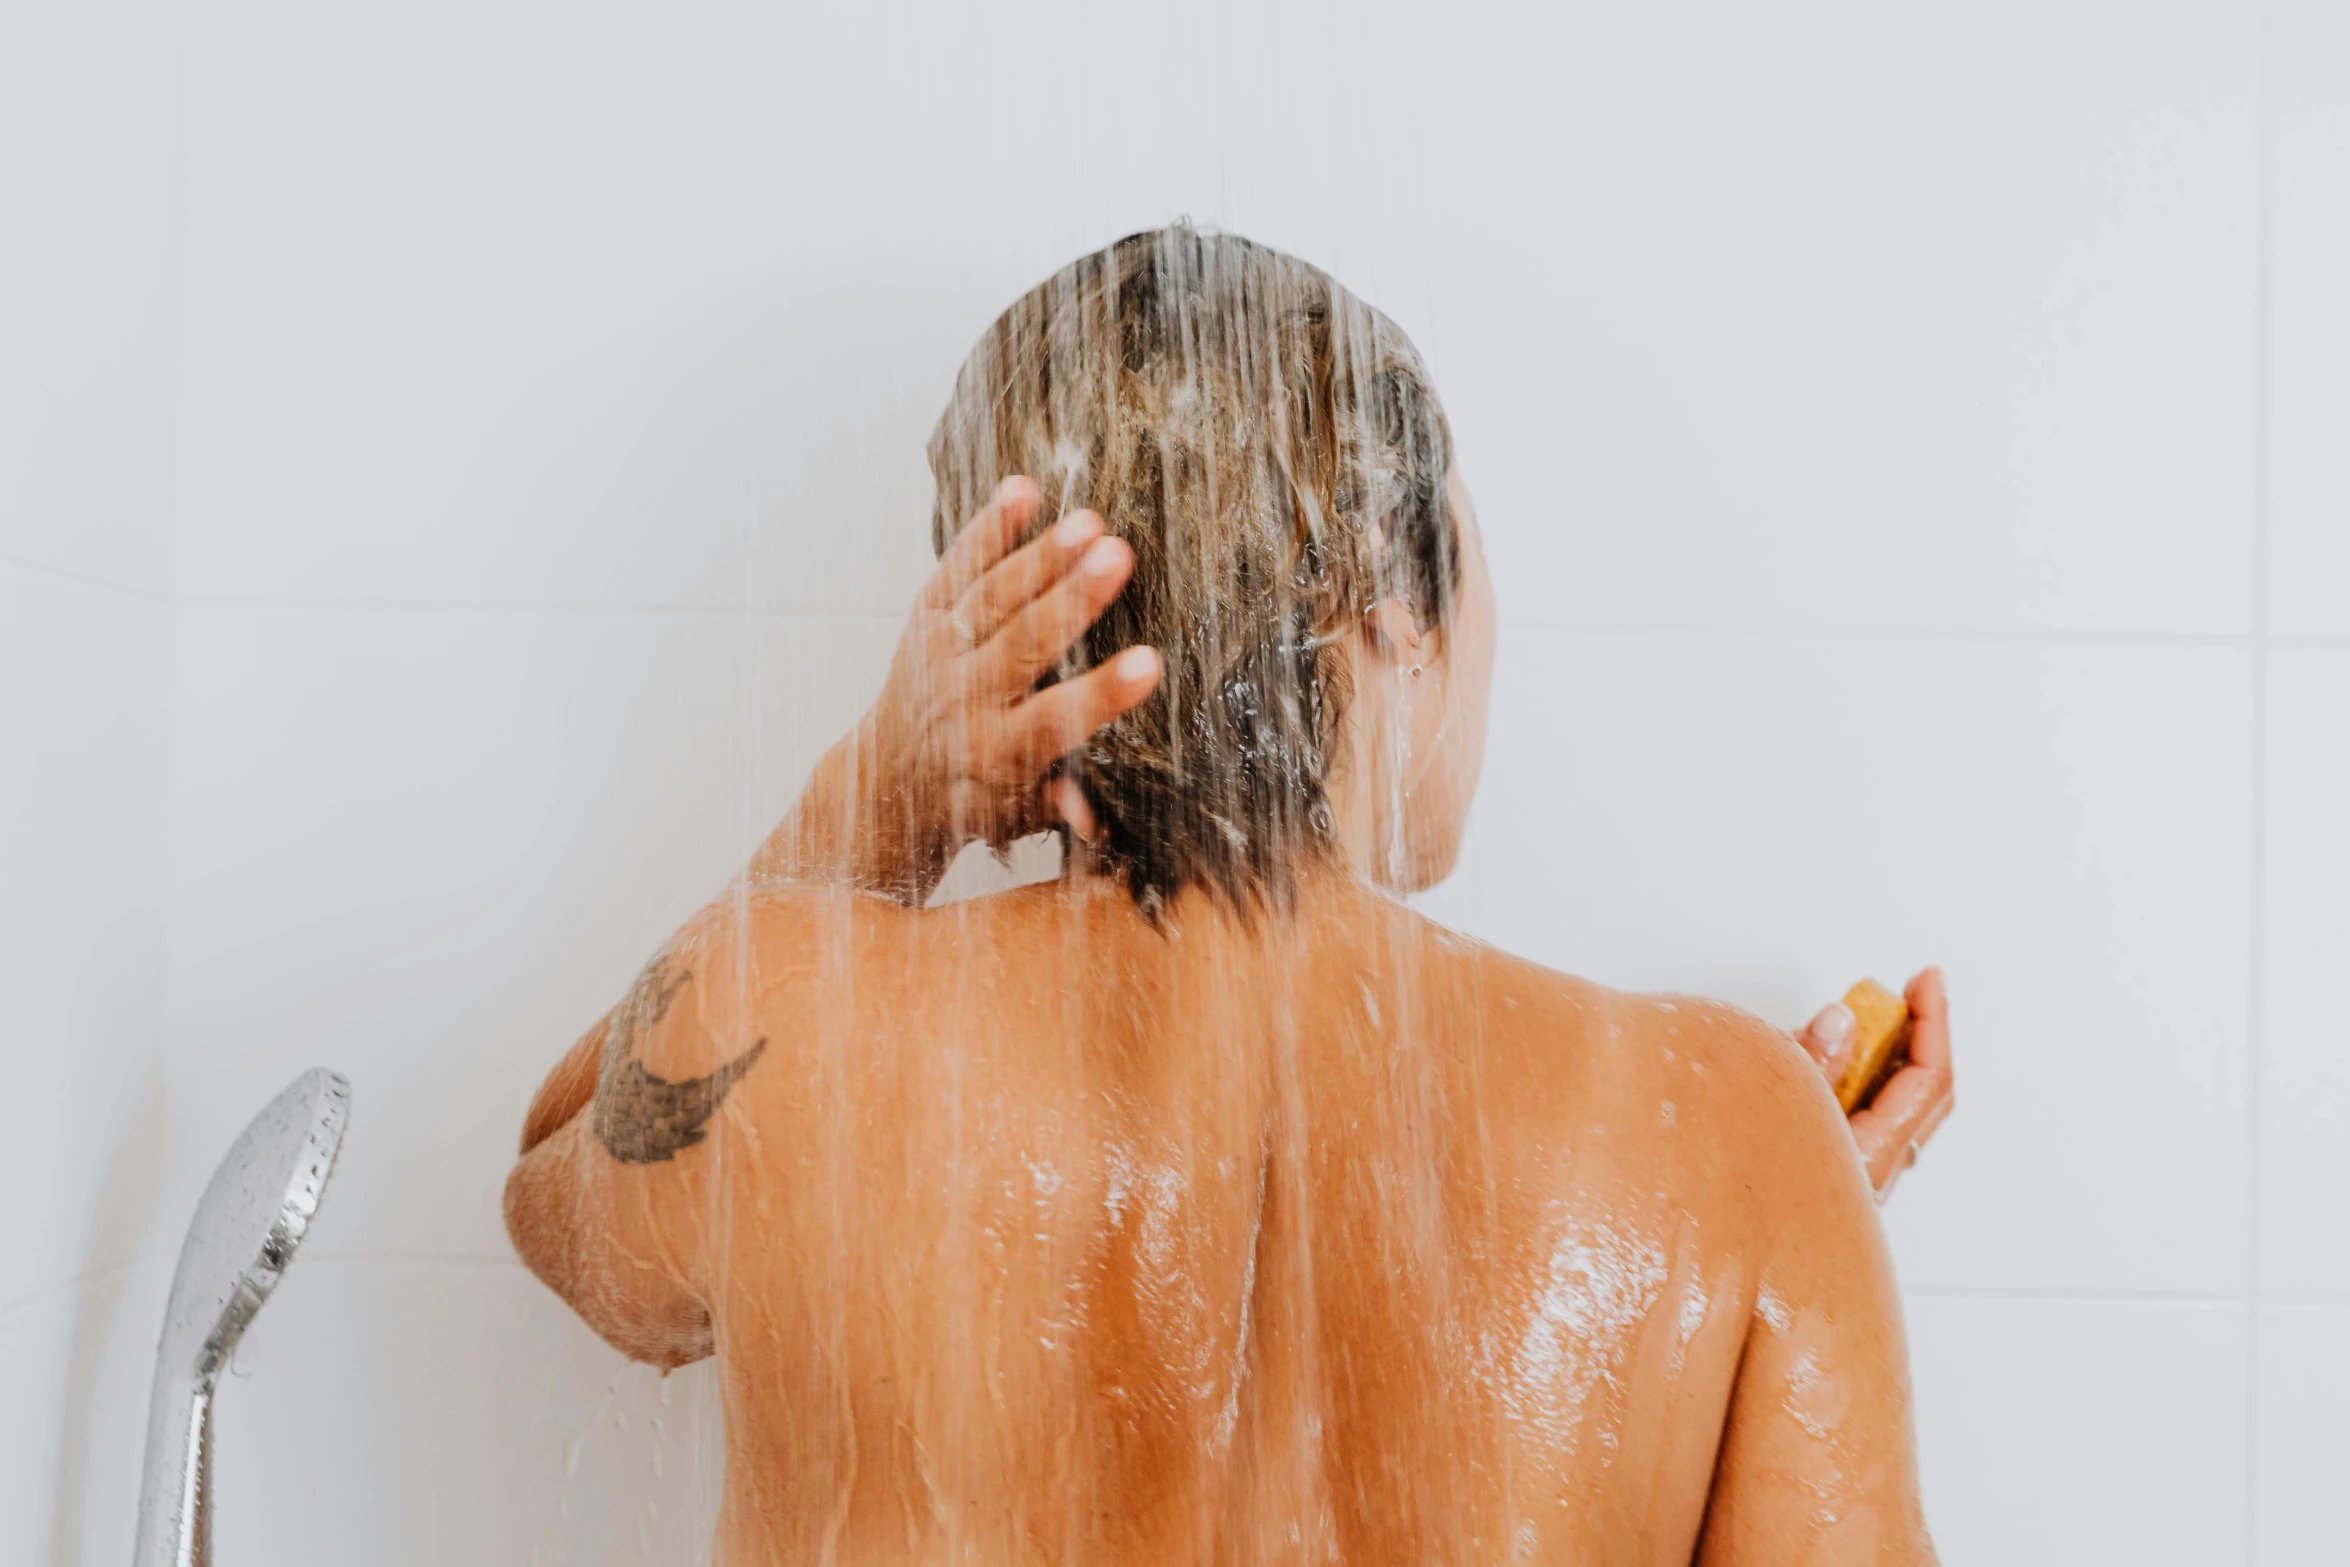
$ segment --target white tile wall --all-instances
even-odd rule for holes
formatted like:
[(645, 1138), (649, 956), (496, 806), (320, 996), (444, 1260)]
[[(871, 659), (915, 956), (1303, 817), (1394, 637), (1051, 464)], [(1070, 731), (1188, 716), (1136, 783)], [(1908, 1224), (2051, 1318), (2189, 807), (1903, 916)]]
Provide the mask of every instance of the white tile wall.
[(221, 1557), (285, 1567), (322, 1561), (382, 1563), (681, 1562), (704, 1560), (715, 1518), (723, 1443), (715, 1385), (707, 1365), (664, 1378), (608, 1349), (529, 1275), (510, 1262), (376, 1261), (305, 1258), (252, 1329), (219, 1402), (216, 1542)]
[(0, 1407), (0, 1561), (61, 1563), (125, 1558), (156, 1312), (140, 1242), (159, 1203), (155, 1147), (168, 1116), (161, 1074), (171, 499), (177, 451), (182, 264), (181, 16), (177, 0), (93, 0), (89, 5), (0, 7), (0, 994), (8, 998), (0, 1042), (9, 1126), (0, 1143), (0, 1329), (12, 1393)]
[[(918, 450), (964, 346), (1002, 300), (1087, 243), (1186, 210), (1322, 256), (1417, 329), (1443, 375), (1480, 493), (1529, 522), (1496, 542), (1503, 564), (1550, 586), (1544, 617), (1665, 623), (1870, 621), (2244, 630), (2249, 613), (2253, 19), (2222, 0), (2146, 13), (2119, 0), (2049, 9), (2017, 2), (1943, 23), (1821, 5), (1711, 13), (1703, 49), (1676, 14), (1633, 10), (1441, 27), (1402, 9), (1334, 33), (1315, 12), (1212, 6), (1170, 31), (1150, 12), (1032, 10), (1026, 22), (757, 22), (748, 11), (554, 26), (537, 7), (429, 7), (379, 21), (245, 3), (209, 9), (192, 48), (191, 458), (182, 539), (189, 592), (520, 601), (740, 602), (747, 534), (763, 604), (892, 613), (919, 566), (903, 522), (927, 509)], [(1407, 137), (1360, 138), (1364, 101), (1445, 76), (1488, 87), (1427, 102)], [(1008, 167), (1057, 194), (1010, 221), (987, 173)], [(996, 115), (979, 107), (997, 81), (1032, 83), (1033, 109)], [(1425, 197), (1422, 222), (1365, 224), (1405, 190)], [(918, 27), (928, 48), (891, 47), (894, 26)]]
[(2285, 1294), (2328, 1294), (2350, 1302), (2350, 1012), (2344, 1005), (2345, 982), (2350, 979), (2350, 764), (2350, 648), (2283, 651), (2271, 655), (2266, 883), (2267, 925), (2261, 1139), (2259, 1261), (2261, 1286)]
[(1457, 116), (1463, 156), (1438, 159), (1451, 260), (1431, 270), (1433, 345), (1478, 495), (1520, 524), (1493, 539), (1497, 569), (1531, 589), (1517, 613), (1542, 622), (1669, 625), (2021, 626), (2241, 632), (2249, 627), (2253, 413), (2256, 10), (2222, 0), (2145, 7), (2118, 0), (1965, 7), (1778, 6), (1760, 9), (1550, 8), (1527, 39), (1497, 21), (1463, 44), (1459, 66), (1490, 85)]
[(884, 617), (818, 616), (777, 620), (765, 626), (756, 672), (757, 721), (752, 746), (751, 816), (754, 821), (773, 824), (787, 811), (820, 755), (847, 732), (880, 692), (901, 627), (901, 616)]
[(305, 1066), (335, 1065), (353, 1078), (352, 1134), (314, 1243), (402, 1254), (507, 1257), (498, 1197), (525, 1105), (553, 1056), (597, 1019), (661, 940), (723, 885), (745, 851), (746, 662), (759, 628), (740, 616), (189, 608), (182, 615), (175, 696), (170, 1017), (174, 1122), (167, 1167), (174, 1181), (197, 1181), (249, 1112)]
[(156, 1306), (194, 1186), (252, 1108), (314, 1060), (355, 1078), (352, 1138), (316, 1235), (222, 1397), (221, 1543), (231, 1556), (364, 1563), (681, 1559), (709, 1527), (708, 1387), (625, 1370), (508, 1260), (496, 1192), (530, 1087), (674, 923), (718, 886), (875, 687), (928, 549), (922, 441), (966, 344), (1004, 300), (1083, 247), (1187, 211), (1325, 262), (1413, 330), (1438, 372), (1501, 579), (1505, 632), (1493, 755), (1463, 874), (1429, 905), (1519, 950), (1623, 984), (1705, 989), (1793, 1023), (1858, 975), (1945, 964), (1958, 1010), (1963, 1107), (1887, 1212), (1910, 1304), (1928, 1499), (1947, 1560), (2331, 1561), (2350, 1275), (2341, 1026), (2350, 646), (2268, 644), (2350, 637), (2350, 481), (2343, 454), (2350, 32), (2328, 0), (2269, 0), (2214, 0), (1997, 0), (1957, 13), (1804, 0), (1769, 8), (1309, 6), (1118, 10), (1041, 0), (966, 16), (918, 0), (811, 15), (705, 0), (624, 16), (518, 0), (356, 12), (226, 0), (181, 19), (165, 0), (0, 17), (0, 367), (0, 735), (0, 882), (0, 951), (45, 1101), (92, 1108), (103, 1137), (39, 1116), (0, 1155), (0, 1179), (56, 1193), (0, 1251), (0, 1332), (36, 1372), (0, 1425), (0, 1560), (120, 1561)]
[(2308, 635), (2350, 636), (2350, 444), (2342, 436), (2350, 426), (2350, 293), (2339, 282), (2350, 270), (2350, 11), (2330, 0), (2271, 0), (2275, 41), (2274, 242), (2270, 261), (2272, 404), (2268, 470), (2273, 532), (2270, 550), (2271, 630)]
[(0, 1497), (0, 1558), (13, 1563), (118, 1563), (131, 1560), (151, 1375), (171, 1271), (166, 1256), (101, 1271), (0, 1311), (0, 1345), (5, 1345), (12, 1392), (9, 1419), (0, 1422)]
[[(242, 0), (207, 9), (191, 43), (190, 461), (181, 532), (187, 592), (483, 602), (741, 604), (895, 613), (924, 562), (929, 490), (920, 448), (964, 351), (1004, 298), (1084, 246), (1213, 197), (1199, 141), (1170, 121), (1140, 147), (1085, 131), (1085, 99), (1053, 84), (1089, 81), (1100, 112), (1132, 101), (1101, 74), (1108, 61), (1174, 82), (1199, 79), (1199, 54), (1147, 13), (1040, 7), (1030, 17), (953, 20), (915, 8), (834, 18), (725, 5), (587, 20), (560, 6), (434, 3), (383, 17), (307, 15)], [(980, 170), (1023, 167), (1076, 198), (1015, 222)], [(1171, 172), (1112, 202), (1108, 167), (1134, 163)], [(986, 107), (1010, 89), (1034, 100), (1017, 113)], [(756, 547), (780, 528), (795, 544), (781, 556)]]
[(1925, 1499), (1943, 1561), (2053, 1567), (2097, 1561), (2213, 1567), (2245, 1562), (2245, 1310), (2242, 1306), (2092, 1299), (1912, 1298), (1908, 1304)]
[(2257, 1468), (2253, 1483), (2256, 1556), (2263, 1567), (2331, 1567), (2343, 1560), (2345, 1528), (2350, 1526), (2350, 1500), (2346, 1500), (2343, 1478), (2350, 1470), (2350, 1305), (2267, 1305), (2260, 1312), (2260, 1362), (2257, 1392)]
[(156, 592), (170, 584), (170, 501), (177, 441), (182, 264), (181, 7), (177, 0), (91, 0), (68, 6), (10, 6), (0, 13), (0, 556)]
[(153, 1204), (154, 1144), (164, 1120), (160, 1089), (164, 723), (168, 642), (164, 607), (156, 600), (45, 571), (0, 563), (0, 827), (0, 886), (19, 894), (0, 901), (0, 989), (7, 993), (11, 1103), (57, 1107), (56, 1113), (23, 1115), (0, 1141), (0, 1188), (16, 1194), (0, 1254), (0, 1307), (130, 1260), (140, 1221)]
[(1487, 771), (1456, 915), (1482, 933), (1550, 964), (1629, 985), (1724, 995), (1792, 1027), (1865, 972), (1895, 986), (1931, 961), (1945, 965), (1962, 1049), (1965, 1103), (1891, 1212), (1905, 1282), (1913, 1287), (2226, 1291), (2244, 1280), (2245, 1032), (2249, 926), (2250, 660), (2242, 649), (2084, 646), (1782, 634), (1517, 633), (1504, 637)]

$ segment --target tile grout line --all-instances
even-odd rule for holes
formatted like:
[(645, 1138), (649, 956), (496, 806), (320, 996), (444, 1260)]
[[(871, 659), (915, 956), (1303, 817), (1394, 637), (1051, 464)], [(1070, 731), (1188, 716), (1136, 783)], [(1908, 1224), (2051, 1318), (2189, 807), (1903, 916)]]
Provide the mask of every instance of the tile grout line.
[(661, 602), (333, 597), (298, 595), (182, 594), (171, 601), (179, 607), (197, 610), (242, 610), (296, 614), (330, 612), (362, 614), (420, 614), (598, 619), (603, 618), (661, 618), (770, 621), (825, 621), (900, 624), (903, 612), (722, 605)]
[(0, 566), (39, 576), (70, 582), (95, 590), (141, 600), (167, 609), (172, 607), (173, 599), (167, 591), (139, 586), (67, 567), (26, 559), (13, 555), (0, 554)]
[(2243, 1552), (2245, 1567), (2257, 1567), (2259, 1556), (2259, 1391), (2262, 1371), (2261, 1314), (2262, 1126), (2264, 1107), (2266, 939), (2266, 883), (2269, 710), (2270, 538), (2275, 168), (2275, 0), (2263, 0), (2258, 13), (2255, 90), (2253, 381), (2251, 745), (2245, 1130), (2246, 1134), (2245, 1373), (2244, 1403)]
[[(2255, 632), (2106, 629), (2054, 626), (1862, 626), (1792, 623), (1782, 625), (1727, 622), (1651, 622), (1523, 618), (1498, 621), (1502, 633), (1590, 636), (1665, 637), (1736, 637), (1864, 643), (1908, 643), (1932, 645), (1986, 645), (2246, 649), (2256, 642)], [(2350, 637), (2302, 639), (2350, 646)]]
[(19, 1312), (61, 1295), (81, 1290), (162, 1260), (159, 1256), (140, 1256), (86, 1271), (77, 1276), (39, 1287), (0, 1303), (0, 1323)]
[[(2251, 1309), (2240, 1288), (2220, 1288), (2207, 1290), (2004, 1286), (1922, 1286), (1902, 1289), (1903, 1298), (1936, 1301), (2039, 1303), (2089, 1305), (2133, 1304)], [(2264, 1298), (2267, 1305), (2303, 1309), (2350, 1312), (2350, 1293), (2270, 1294)]]
[[(1862, 627), (1831, 625), (1712, 622), (1649, 622), (1505, 617), (1500, 624), (1504, 634), (1651, 637), (1807, 638), (1839, 642), (2064, 647), (2253, 649), (2265, 646), (2316, 649), (2350, 649), (2350, 635), (2014, 626)], [(286, 613), (422, 614), (531, 617), (728, 619), (778, 623), (899, 626), (902, 613), (882, 610), (613, 602), (367, 598), (198, 594), (158, 596), (123, 585), (0, 557), (0, 564), (13, 564), (196, 611), (243, 610)]]

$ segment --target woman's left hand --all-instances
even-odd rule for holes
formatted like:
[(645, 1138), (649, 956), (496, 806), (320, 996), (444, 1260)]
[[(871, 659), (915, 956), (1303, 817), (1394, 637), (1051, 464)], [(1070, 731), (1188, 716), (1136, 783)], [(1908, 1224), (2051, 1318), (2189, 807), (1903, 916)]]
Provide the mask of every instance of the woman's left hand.
[[(1929, 967), (1911, 980), (1904, 995), (1913, 1021), (1908, 1064), (1891, 1076), (1869, 1100), (1850, 1113), (1849, 1123), (1880, 1203), (1955, 1106), (1946, 992), (1940, 970)], [(1837, 1002), (1823, 1009), (1796, 1037), (1832, 1083), (1841, 1074), (1852, 1047), (1855, 1024), (1851, 1011)]]

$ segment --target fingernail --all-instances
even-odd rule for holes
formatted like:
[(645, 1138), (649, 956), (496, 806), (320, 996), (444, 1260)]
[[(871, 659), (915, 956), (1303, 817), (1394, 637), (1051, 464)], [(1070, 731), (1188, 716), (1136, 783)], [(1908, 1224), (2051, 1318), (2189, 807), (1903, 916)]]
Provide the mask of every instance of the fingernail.
[(1065, 548), (1076, 548), (1100, 529), (1099, 517), (1089, 511), (1077, 511), (1064, 516), (1054, 527), (1053, 536), (1056, 543)]
[(1813, 1032), (1816, 1038), (1833, 1049), (1851, 1040), (1856, 1028), (1855, 1014), (1840, 1002), (1826, 1007), (1815, 1021)]
[(1097, 579), (1109, 576), (1118, 569), (1120, 552), (1114, 542), (1106, 538), (1096, 541), (1087, 551), (1082, 562), (1082, 570), (1087, 577)]
[(1156, 652), (1148, 647), (1133, 647), (1120, 654), (1114, 662), (1114, 672), (1122, 683), (1136, 683), (1150, 678), (1159, 666)]

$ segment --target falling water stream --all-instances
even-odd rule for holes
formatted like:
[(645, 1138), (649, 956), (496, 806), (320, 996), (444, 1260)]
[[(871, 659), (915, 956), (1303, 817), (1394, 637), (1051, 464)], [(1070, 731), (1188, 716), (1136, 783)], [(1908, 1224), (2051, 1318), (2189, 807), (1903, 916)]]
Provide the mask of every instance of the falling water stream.
[[(663, 1503), (640, 1520), (646, 1554), (686, 1511), (721, 1563), (1690, 1559), (1759, 1276), (1742, 1237), (1764, 1221), (1724, 1181), (1729, 1084), (1706, 1041), (1730, 1025), (1704, 1007), (1640, 1004), (1507, 958), (1428, 924), (1401, 897), (1449, 869), (1480, 751), (1491, 602), (1436, 389), (1402, 331), (1312, 267), (1245, 241), (1175, 227), (1082, 258), (1015, 303), (970, 353), (931, 444), (941, 551), (1019, 474), (1042, 491), (1030, 538), (1086, 507), (1134, 553), (1133, 582), (1039, 683), (1070, 683), (1138, 643), (1159, 652), (1159, 689), (1059, 764), (1095, 831), (1038, 860), (1037, 820), (973, 794), (915, 797), (872, 770), (814, 806), (830, 839), (913, 843), (919, 893), (966, 839), (1019, 840), (1035, 884), (928, 908), (770, 853), (676, 938), (614, 1015), (596, 1113), (613, 1234), (589, 1318), (634, 1310), (650, 1276), (688, 1278), (706, 1306), (712, 1366), (681, 1375), (723, 1409), (723, 1504)], [(696, 1422), (648, 1372), (614, 1403), (653, 1409), (654, 1495), (682, 1497), (673, 1447)], [(641, 1083), (715, 1085), (636, 1126), (606, 1104), (639, 1066)], [(1800, 1302), (1773, 1331), (1809, 1332)]]

